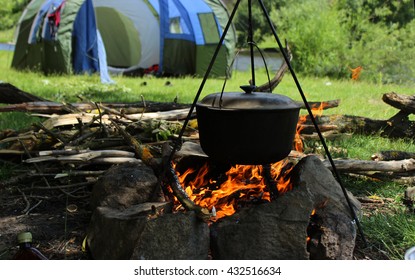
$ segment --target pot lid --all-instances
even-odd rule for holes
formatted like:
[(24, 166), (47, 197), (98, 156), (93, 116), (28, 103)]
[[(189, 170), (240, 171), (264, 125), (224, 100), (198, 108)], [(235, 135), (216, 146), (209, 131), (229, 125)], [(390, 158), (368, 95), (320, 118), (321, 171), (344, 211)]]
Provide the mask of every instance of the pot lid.
[(294, 101), (290, 98), (286, 96), (280, 94), (259, 92), (251, 92), (223, 92), (223, 95), (221, 92), (210, 94), (203, 98), (199, 103), (199, 105), (206, 106), (210, 106), (223, 109), (262, 109), (266, 110), (275, 109), (296, 109), (301, 108), (300, 104)]

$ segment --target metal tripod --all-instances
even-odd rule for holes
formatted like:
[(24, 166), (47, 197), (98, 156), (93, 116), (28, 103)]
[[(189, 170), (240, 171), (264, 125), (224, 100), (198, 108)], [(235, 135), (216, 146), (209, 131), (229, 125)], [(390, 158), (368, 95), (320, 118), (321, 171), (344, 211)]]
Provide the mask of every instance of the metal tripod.
[[(365, 247), (368, 246), (360, 223), (352, 204), (346, 189), (343, 183), (340, 175), (336, 167), (325, 140), (320, 130), (300, 84), (292, 67), (288, 56), (284, 50), (283, 46), (278, 36), (275, 28), (270, 18), (267, 10), (262, 0), (257, 0), (271, 29), (273, 35), (275, 39), (292, 76), (303, 101), (304, 105), (313, 124), (320, 140), (322, 144), (327, 157), (332, 167), (332, 170), (342, 190), (352, 216), (353, 220), (356, 224)], [(182, 128), (170, 154), (169, 161), (173, 160), (173, 154), (177, 151), (181, 144), (181, 140), (202, 91), (208, 77), (211, 71), (220, 49), (224, 41), (226, 35), (232, 23), (234, 17), (241, 1), (242, 0), (237, 0), (234, 8), (231, 13), (227, 24), (225, 28), (201, 83)], [(252, 4), (252, 0), (248, 0), (249, 18), (248, 42), (250, 46), (251, 60), (252, 84), (255, 87), (254, 59), (253, 54), (253, 43), (252, 12), (251, 8)]]

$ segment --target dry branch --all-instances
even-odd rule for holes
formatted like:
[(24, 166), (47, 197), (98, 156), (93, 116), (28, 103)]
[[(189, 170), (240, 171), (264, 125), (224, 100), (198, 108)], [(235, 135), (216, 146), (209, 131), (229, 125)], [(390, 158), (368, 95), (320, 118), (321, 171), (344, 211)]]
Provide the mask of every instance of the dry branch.
[[(256, 87), (255, 90), (257, 92), (272, 92), (272, 91), (281, 81), (284, 75), (288, 68), (287, 62), (284, 59), (283, 62), (273, 78), (268, 82)], [(292, 60), (292, 53), (286, 40), (286, 54), (290, 61)], [(252, 84), (252, 81), (250, 81), (250, 84)]]
[[(78, 114), (52, 115), (50, 115), (48, 120), (46, 120), (43, 124), (46, 128), (50, 130), (55, 127), (77, 125), (80, 121), (83, 123), (88, 123), (92, 121), (97, 120), (98, 115), (91, 113), (80, 113)], [(139, 114), (133, 114), (127, 115), (128, 119), (126, 122), (145, 120), (157, 119), (158, 120), (181, 120), (186, 118), (188, 113), (189, 109), (185, 108), (186, 109), (180, 109), (168, 111), (160, 112), (154, 112)], [(106, 114), (101, 115), (101, 120), (103, 124), (111, 124), (111, 117)], [(46, 117), (45, 114), (41, 116)]]
[[(0, 112), (30, 112), (44, 114), (64, 114), (72, 112), (88, 112), (96, 109), (96, 105), (90, 102), (76, 103), (69, 103), (67, 104), (49, 101), (34, 101), (32, 102), (25, 102), (2, 106), (0, 108)], [(120, 114), (134, 114), (146, 112), (168, 111), (180, 109), (185, 109), (191, 107), (187, 104), (169, 103), (148, 102), (148, 103), (139, 102), (141, 103), (97, 103), (103, 108), (105, 108), (104, 112), (113, 113), (118, 110)]]
[[(406, 172), (415, 170), (415, 159), (408, 159), (397, 161), (379, 161), (344, 159), (337, 159), (333, 161), (338, 171), (345, 172), (351, 172), (349, 173), (358, 172), (366, 172), (370, 171), (387, 172)], [(332, 168), (328, 160), (323, 160), (324, 165), (330, 169)]]
[[(41, 162), (49, 161), (72, 162), (86, 162), (91, 161), (98, 158), (116, 158), (122, 159), (123, 158), (127, 159), (134, 158), (134, 153), (124, 151), (114, 150), (103, 150), (99, 151), (89, 151), (81, 153), (70, 155), (64, 155), (52, 156), (48, 155), (35, 157), (22, 161), (28, 163)], [(106, 160), (111, 161), (110, 159)], [(131, 162), (130, 160), (127, 161)]]
[(190, 211), (194, 211), (200, 219), (204, 221), (208, 221), (211, 217), (209, 210), (201, 207), (197, 205), (189, 198), (187, 194), (181, 186), (174, 169), (169, 162), (165, 168), (165, 178), (170, 186), (175, 196), (186, 210)]

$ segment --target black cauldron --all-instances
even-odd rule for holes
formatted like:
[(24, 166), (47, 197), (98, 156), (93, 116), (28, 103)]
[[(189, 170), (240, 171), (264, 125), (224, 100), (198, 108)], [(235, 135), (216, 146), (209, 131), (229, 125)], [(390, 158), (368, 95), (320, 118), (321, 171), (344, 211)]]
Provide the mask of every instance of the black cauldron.
[(288, 156), (292, 148), (301, 105), (288, 97), (280, 94), (257, 92), (251, 92), (249, 86), (243, 86), (244, 92), (227, 92), (210, 94), (196, 104), (196, 109), (199, 131), (200, 143), (204, 152), (214, 161), (231, 164), (250, 164), (255, 165), (273, 163), (281, 160)]

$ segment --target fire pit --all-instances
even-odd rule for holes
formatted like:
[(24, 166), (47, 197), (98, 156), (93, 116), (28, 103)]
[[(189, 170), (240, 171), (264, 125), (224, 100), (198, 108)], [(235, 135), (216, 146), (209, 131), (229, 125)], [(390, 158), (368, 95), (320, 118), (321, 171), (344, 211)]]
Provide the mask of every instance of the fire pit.
[[(315, 156), (306, 156), (289, 173), (292, 189), (269, 202), (265, 196), (257, 201), (241, 206), (231, 215), (214, 219), (215, 222), (207, 223), (200, 221), (193, 212), (172, 211), (171, 203), (155, 202), (148, 202), (116, 209), (108, 206), (98, 206), (94, 212), (88, 231), (88, 244), (93, 258), (98, 259), (269, 259), (352, 259), (356, 235), (356, 229), (348, 207), (344, 201), (341, 189), (329, 170)], [(360, 204), (353, 198), (353, 203), (358, 211)]]

